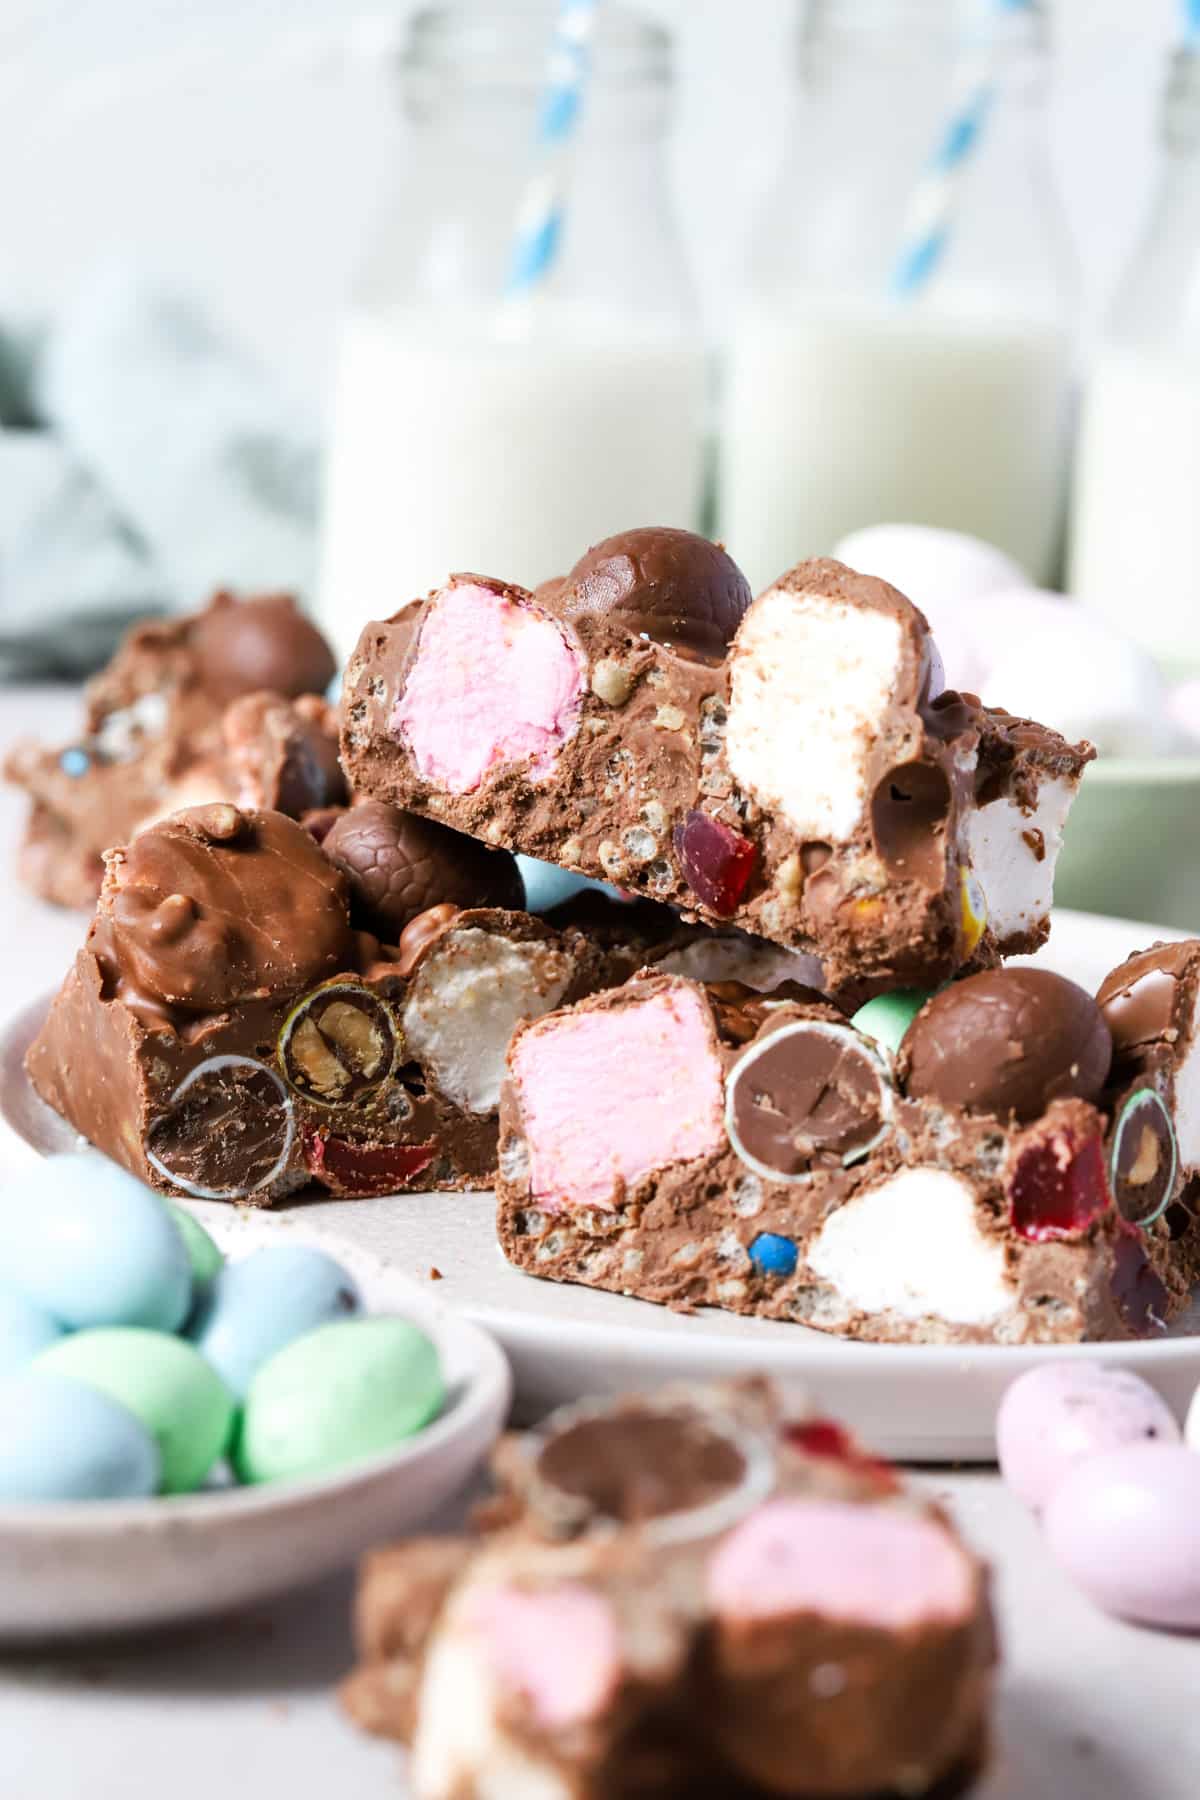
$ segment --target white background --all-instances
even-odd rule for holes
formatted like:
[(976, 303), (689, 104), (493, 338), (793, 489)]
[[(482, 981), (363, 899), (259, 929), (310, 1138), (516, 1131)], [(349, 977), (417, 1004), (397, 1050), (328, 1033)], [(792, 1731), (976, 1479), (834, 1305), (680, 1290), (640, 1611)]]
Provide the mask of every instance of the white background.
[[(387, 159), (403, 155), (385, 55), (414, 0), (368, 10), (349, 0), (0, 0), (0, 315), (58, 305), (92, 263), (114, 253), (195, 287), (315, 401), (322, 395), (330, 331), (359, 247), (370, 200)], [(689, 249), (717, 317), (734, 284), (753, 203), (772, 167), (791, 96), (796, 0), (645, 0), (680, 29), (678, 121), (671, 162)], [(1053, 124), (1055, 163), (1084, 272), (1089, 313), (1101, 305), (1147, 200), (1156, 104), (1180, 7), (1175, 0), (1057, 0), (1054, 11), (1056, 89)]]

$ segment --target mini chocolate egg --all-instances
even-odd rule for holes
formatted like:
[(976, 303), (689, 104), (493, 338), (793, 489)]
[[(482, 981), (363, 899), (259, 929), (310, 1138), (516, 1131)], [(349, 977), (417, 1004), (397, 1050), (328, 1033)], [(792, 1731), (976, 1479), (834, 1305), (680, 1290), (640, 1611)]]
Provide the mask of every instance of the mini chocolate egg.
[(523, 902), (522, 882), (514, 857), (506, 850), (493, 848), (448, 827), (377, 800), (364, 800), (341, 815), (321, 842), (325, 855), (348, 877), (353, 923), (394, 945), (409, 922), (435, 904), (449, 903), (460, 907), (520, 909)]
[(233, 1395), (191, 1344), (163, 1333), (133, 1328), (87, 1330), (65, 1339), (40, 1354), (31, 1368), (66, 1376), (96, 1389), (132, 1412), (156, 1441), (161, 1458), (160, 1488), (167, 1493), (190, 1492), (200, 1485), (229, 1444), (235, 1409)]
[(0, 1502), (99, 1500), (152, 1496), (160, 1479), (160, 1456), (153, 1437), (128, 1409), (94, 1387), (42, 1369), (29, 1368), (0, 1380)]
[(164, 1201), (132, 1175), (103, 1156), (90, 1154), (53, 1156), (7, 1184), (0, 1196), (0, 1259), (6, 1280), (73, 1330), (104, 1325), (131, 1325), (170, 1333), (181, 1327), (191, 1304), (192, 1274), (187, 1246)]
[(241, 1480), (254, 1483), (319, 1475), (393, 1447), (431, 1421), (442, 1406), (445, 1392), (436, 1347), (422, 1331), (399, 1318), (373, 1317), (328, 1324), (287, 1346), (262, 1367), (251, 1382), (234, 1451), (235, 1468)]
[(1200, 1450), (1200, 1388), (1198, 1388), (1190, 1403), (1184, 1425), (1184, 1440), (1191, 1450)]
[(1135, 1373), (1095, 1363), (1058, 1361), (1041, 1365), (1026, 1372), (1007, 1389), (998, 1412), (996, 1426), (997, 1451), (1001, 1472), (1010, 1489), (1031, 1509), (1041, 1512), (1064, 1477), (1079, 1463), (1102, 1452), (1146, 1442), (1177, 1443), (1180, 1435), (1177, 1423), (1160, 1395)]
[(1045, 1538), (1052, 1555), (1095, 1604), (1116, 1615), (1146, 1624), (1188, 1630), (1200, 1629), (1200, 1456), (1181, 1445), (1156, 1443), (1125, 1446), (1089, 1458), (1071, 1470), (1057, 1486), (1043, 1515)]
[(225, 1259), (212, 1237), (192, 1214), (175, 1202), (168, 1200), (165, 1204), (181, 1235), (188, 1253), (194, 1289), (198, 1293), (207, 1289), (222, 1267)]
[(234, 1394), (243, 1397), (257, 1369), (284, 1346), (327, 1323), (352, 1315), (362, 1308), (356, 1284), (342, 1266), (321, 1251), (301, 1243), (264, 1247), (220, 1270), (188, 1331), (192, 1341)]
[(1111, 1036), (1095, 1001), (1082, 987), (1046, 969), (1007, 967), (971, 976), (942, 989), (916, 1016), (902, 1043), (900, 1078), (909, 1097), (934, 1100), (972, 1112), (1028, 1123), (1040, 1117), (1054, 1099), (1078, 1098), (1091, 1103), (1099, 1099), (1112, 1059)]
[(893, 1054), (897, 1052), (904, 1037), (914, 1018), (931, 997), (929, 990), (899, 989), (892, 992), (878, 995), (866, 1003), (853, 1014), (851, 1022), (854, 1027)]
[(26, 1364), (41, 1350), (57, 1340), (63, 1333), (63, 1327), (54, 1316), (17, 1289), (0, 1283), (0, 1377)]

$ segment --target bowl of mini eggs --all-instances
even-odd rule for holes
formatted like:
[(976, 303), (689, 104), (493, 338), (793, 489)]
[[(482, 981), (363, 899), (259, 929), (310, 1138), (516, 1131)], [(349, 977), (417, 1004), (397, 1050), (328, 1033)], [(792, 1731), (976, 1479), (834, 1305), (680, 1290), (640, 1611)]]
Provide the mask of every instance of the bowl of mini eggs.
[[(1023, 569), (994, 547), (965, 535), (924, 526), (889, 523), (854, 532), (834, 552), (853, 567), (890, 581), (925, 611), (939, 646), (948, 686), (982, 695), (984, 702), (1049, 725), (1071, 741), (1088, 740), (1099, 754), (1086, 770), (1069, 817), (1056, 873), (1055, 902), (1063, 906), (1195, 930), (1200, 927), (1200, 772), (1200, 636), (1190, 650), (1181, 644), (1176, 666), (1166, 667), (1083, 596), (1069, 597), (1036, 589)], [(1136, 628), (1137, 596), (1130, 594), (1129, 623)]]
[(485, 1333), (452, 1313), (431, 1290), (365, 1252), (338, 1244), (304, 1222), (303, 1209), (280, 1217), (206, 1203), (166, 1201), (107, 1159), (89, 1153), (52, 1157), (21, 1170), (0, 1192), (0, 1641), (13, 1642), (152, 1627), (241, 1607), (347, 1566), (367, 1546), (414, 1526), (448, 1500), (482, 1462), (508, 1414), (512, 1385), (503, 1353)]

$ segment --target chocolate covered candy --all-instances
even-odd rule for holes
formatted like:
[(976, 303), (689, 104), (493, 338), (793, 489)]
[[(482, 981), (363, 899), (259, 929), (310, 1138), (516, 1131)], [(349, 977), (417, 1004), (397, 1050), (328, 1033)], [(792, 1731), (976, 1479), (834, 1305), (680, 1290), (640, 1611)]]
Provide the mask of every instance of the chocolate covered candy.
[(343, 700), (343, 758), (357, 791), (434, 817), (485, 840), (820, 957), (827, 987), (912, 981), (932, 986), (970, 960), (1034, 947), (1045, 935), (1054, 866), (1066, 814), (1089, 749), (945, 691), (939, 659), (923, 617), (896, 590), (830, 562), (802, 563), (751, 604), (725, 552), (687, 533), (641, 530), (600, 544), (564, 579), (533, 594), (486, 578), (461, 575), (398, 620), (367, 626), (348, 668)]
[[(894, 1066), (878, 1044), (815, 994), (786, 986), (765, 995), (646, 971), (636, 981), (520, 1026), (510, 1047), (501, 1116), (497, 1227), (506, 1256), (525, 1271), (681, 1306), (713, 1305), (877, 1340), (1047, 1343), (1156, 1333), (1183, 1304), (1188, 1286), (1180, 1248), (1150, 1204), (1133, 1216), (1130, 1184), (1161, 1200), (1152, 1152), (1128, 1118), (1112, 1118), (1097, 1107), (1111, 1047), (1090, 997), (1054, 976), (1029, 984), (1018, 970), (998, 1007), (967, 998), (983, 1014), (981, 1033), (946, 1034), (943, 1059), (910, 1056), (912, 1035), (932, 1032), (940, 1004), (995, 976), (968, 979), (921, 1010)], [(1024, 1024), (1046, 1009), (1036, 1054), (1021, 1059)], [(931, 1065), (938, 1072), (927, 1088), (912, 1074)]]
[(176, 619), (147, 621), (130, 630), (109, 665), (88, 685), (81, 731), (74, 742), (58, 749), (27, 742), (14, 747), (5, 766), (5, 776), (30, 794), (31, 810), (18, 862), (22, 879), (44, 898), (65, 906), (91, 907), (100, 888), (104, 853), (171, 811), (215, 800), (293, 813), (345, 799), (330, 711), (320, 699), (334, 672), (333, 658), (321, 635), (286, 595), (238, 600), (219, 594), (205, 610)]
[(416, 1800), (521, 1800), (531, 1789), (592, 1800), (615, 1794), (711, 1792), (856, 1800), (882, 1792), (953, 1793), (978, 1769), (994, 1651), (983, 1572), (943, 1515), (901, 1491), (896, 1474), (866, 1454), (835, 1422), (814, 1414), (787, 1419), (763, 1385), (688, 1389), (565, 1410), (524, 1439), (507, 1439), (496, 1456), (498, 1530), (476, 1542), (424, 1540), (377, 1553), (363, 1568), (357, 1606), (360, 1664), (343, 1691), (348, 1710), (366, 1728), (409, 1741)]
[[(393, 947), (352, 926), (348, 879), (302, 826), (278, 813), (245, 812), (225, 803), (176, 815), (112, 854), (97, 917), (28, 1059), (35, 1086), (83, 1135), (154, 1187), (201, 1197), (269, 1204), (313, 1180), (342, 1195), (388, 1193), (407, 1188), (487, 1186), (494, 1172), (498, 1105), (505, 1050), (515, 1024), (629, 972), (638, 953), (593, 943), (578, 929), (557, 930), (523, 913), (437, 903), (410, 920)], [(451, 864), (449, 874), (463, 893), (462, 866)]]
[(1097, 1004), (1085, 990), (1049, 970), (1004, 969), (984, 972), (953, 984), (927, 1002), (907, 1029), (900, 1051), (903, 1084), (909, 1096), (942, 1101), (970, 1112), (1027, 1122), (1040, 1116), (1053, 1099), (1075, 1097), (1094, 1103), (1104, 1089), (1112, 1058), (1112, 1039)]
[(434, 904), (520, 909), (524, 903), (522, 883), (514, 858), (505, 851), (491, 849), (445, 827), (379, 801), (365, 801), (339, 817), (321, 841), (326, 856), (345, 873), (350, 885), (351, 909), (355, 923), (389, 943), (398, 942), (405, 925)]

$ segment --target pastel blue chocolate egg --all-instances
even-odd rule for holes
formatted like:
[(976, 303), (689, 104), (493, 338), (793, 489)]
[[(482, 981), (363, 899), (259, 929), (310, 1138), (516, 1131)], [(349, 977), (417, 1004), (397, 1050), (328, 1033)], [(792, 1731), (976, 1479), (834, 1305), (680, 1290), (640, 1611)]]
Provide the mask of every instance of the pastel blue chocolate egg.
[(160, 1456), (153, 1437), (127, 1408), (86, 1384), (50, 1372), (30, 1368), (0, 1379), (0, 1502), (96, 1500), (141, 1497), (154, 1494), (160, 1481)]
[(901, 989), (879, 995), (867, 1002), (853, 1014), (851, 1022), (855, 1028), (894, 1054), (899, 1051), (900, 1045), (916, 1015), (932, 996), (930, 990)]
[(525, 890), (526, 911), (537, 914), (545, 912), (563, 903), (581, 891), (594, 889), (614, 899), (621, 899), (620, 891), (611, 885), (524, 855), (517, 855), (517, 860)]
[(29, 1362), (39, 1351), (55, 1341), (62, 1335), (63, 1327), (50, 1313), (17, 1289), (0, 1283), (0, 1378)]
[(300, 1243), (266, 1247), (221, 1267), (188, 1331), (197, 1348), (234, 1394), (243, 1396), (258, 1368), (286, 1345), (318, 1327), (352, 1316), (361, 1310), (361, 1298), (354, 1280), (340, 1264), (318, 1249)]
[(7, 1184), (0, 1194), (0, 1263), (6, 1280), (72, 1330), (104, 1325), (133, 1325), (171, 1333), (181, 1327), (191, 1305), (192, 1273), (187, 1246), (165, 1203), (143, 1183), (108, 1159), (90, 1154), (53, 1156)]
[(769, 1233), (762, 1233), (750, 1244), (749, 1253), (751, 1262), (759, 1273), (783, 1278), (791, 1275), (797, 1266), (798, 1254), (794, 1242), (785, 1236)]

